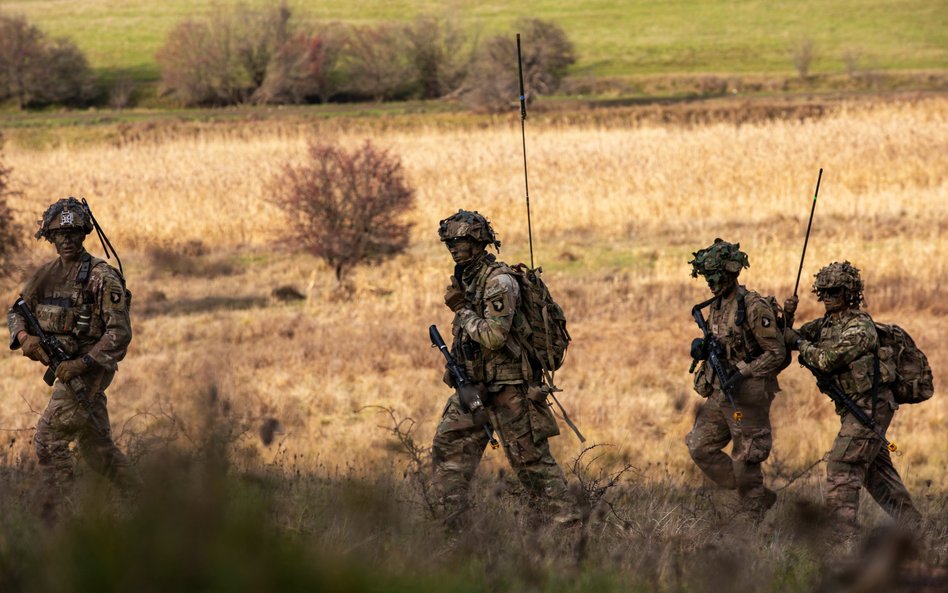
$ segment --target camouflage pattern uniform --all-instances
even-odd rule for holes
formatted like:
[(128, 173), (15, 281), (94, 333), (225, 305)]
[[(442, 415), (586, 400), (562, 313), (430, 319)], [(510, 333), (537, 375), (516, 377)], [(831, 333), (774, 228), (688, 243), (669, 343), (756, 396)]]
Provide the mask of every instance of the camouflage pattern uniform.
[[(126, 477), (127, 459), (112, 441), (105, 391), (113, 379), (118, 364), (124, 357), (132, 335), (124, 283), (115, 269), (82, 249), (76, 261), (69, 262), (59, 258), (41, 267), (25, 286), (22, 295), (45, 332), (56, 337), (70, 354), (86, 363), (86, 370), (78, 377), (85, 383), (93, 414), (105, 433), (100, 435), (93, 429), (88, 414), (62, 380), (55, 382), (51, 399), (36, 428), (34, 446), (48, 485), (56, 487), (64, 485), (74, 477), (70, 442), (76, 441), (79, 452), (96, 471), (120, 481)], [(50, 238), (50, 231), (75, 227), (91, 232), (92, 226), (83, 206), (73, 198), (56, 202), (45, 214), (37, 238)], [(11, 310), (7, 318), (11, 336), (10, 349), (21, 347), (18, 335), (21, 331), (29, 332), (24, 318)]]
[[(453, 340), (452, 355), (462, 364), (471, 382), (486, 387), (484, 403), (492, 425), (500, 437), (506, 457), (524, 487), (538, 505), (551, 513), (555, 522), (566, 523), (576, 519), (575, 502), (569, 494), (564, 474), (551, 454), (548, 439), (559, 434), (559, 429), (546, 400), (546, 393), (531, 387), (539, 379), (510, 333), (519, 302), (519, 286), (509, 267), (482, 249), (473, 260), (456, 268), (456, 278), (465, 296), (465, 306), (456, 312), (452, 327)], [(459, 396), (455, 393), (449, 397), (433, 441), (432, 454), (435, 482), (447, 515), (455, 517), (467, 508), (469, 487), (489, 439), (482, 427), (475, 425), (472, 414), (463, 412)], [(468, 236), (482, 243), (499, 245), (488, 222), (479, 213), (463, 211), (441, 222), (439, 231), (442, 241)], [(446, 374), (445, 381), (453, 387), (450, 376)]]
[[(742, 510), (759, 517), (774, 504), (776, 494), (764, 487), (761, 466), (769, 455), (773, 442), (769, 415), (771, 403), (779, 387), (776, 376), (785, 360), (786, 352), (782, 334), (778, 330), (773, 308), (764, 297), (737, 284), (735, 289), (711, 302), (707, 324), (710, 331), (719, 340), (725, 351), (725, 366), (743, 376), (734, 391), (735, 404), (744, 416), (739, 423), (733, 417), (733, 408), (721, 388), (721, 378), (717, 377), (707, 361), (702, 361), (695, 375), (694, 389), (707, 400), (699, 408), (693, 428), (685, 440), (692, 458), (702, 471), (720, 488), (737, 490)], [(731, 244), (718, 240), (710, 248), (695, 253), (693, 276), (727, 273), (735, 279), (742, 268), (749, 266), (746, 254), (739, 251), (739, 244)], [(733, 439), (732, 455), (728, 456), (723, 450)]]
[[(876, 353), (879, 347), (878, 333), (871, 317), (861, 309), (863, 285), (858, 270), (848, 262), (834, 262), (817, 273), (812, 292), (819, 294), (831, 288), (843, 287), (851, 297), (848, 307), (800, 326), (797, 347), (804, 362), (825, 372), (834, 374), (842, 391), (873, 418), (882, 432), (887, 429), (898, 406), (891, 391), (886, 384), (895, 379), (894, 369), (880, 360), (876, 402), (871, 401)], [(842, 406), (837, 405), (836, 411), (841, 417), (841, 427), (828, 456), (826, 502), (842, 522), (854, 526), (857, 522), (860, 489), (864, 483), (869, 493), (890, 516), (915, 521), (921, 517), (891, 460), (890, 453), (872, 430), (864, 426)]]

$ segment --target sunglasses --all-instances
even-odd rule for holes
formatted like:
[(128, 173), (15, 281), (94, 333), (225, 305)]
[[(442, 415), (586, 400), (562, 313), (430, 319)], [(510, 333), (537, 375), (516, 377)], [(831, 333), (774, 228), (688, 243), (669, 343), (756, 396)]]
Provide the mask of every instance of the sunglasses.
[(453, 247), (463, 242), (469, 242), (472, 240), (467, 237), (456, 237), (454, 238), (445, 239), (444, 242), (448, 247)]
[(832, 297), (842, 294), (843, 288), (841, 287), (832, 287), (818, 290), (817, 293), (819, 297), (827, 296)]

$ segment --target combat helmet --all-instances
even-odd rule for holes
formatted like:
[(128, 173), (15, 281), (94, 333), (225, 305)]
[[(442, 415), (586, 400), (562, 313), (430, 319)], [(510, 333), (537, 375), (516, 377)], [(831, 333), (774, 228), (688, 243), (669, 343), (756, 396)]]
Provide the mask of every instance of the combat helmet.
[(737, 277), (743, 268), (749, 268), (749, 260), (747, 254), (740, 250), (740, 244), (727, 242), (717, 237), (711, 246), (693, 253), (694, 258), (688, 262), (692, 267), (691, 277), (696, 277), (700, 274), (707, 277), (714, 274), (726, 273)]
[(864, 285), (860, 275), (860, 270), (856, 268), (848, 261), (841, 262), (834, 262), (822, 268), (815, 276), (815, 281), (811, 290), (819, 297), (821, 292), (833, 288), (845, 288), (847, 304), (851, 307), (857, 307), (864, 302), (863, 295)]
[(499, 251), (501, 243), (497, 238), (488, 220), (476, 211), (468, 211), (462, 209), (450, 217), (440, 221), (438, 233), (442, 242), (461, 237), (469, 237), (481, 243), (493, 245)]
[(48, 241), (52, 241), (51, 236), (52, 231), (74, 229), (81, 230), (86, 234), (91, 233), (94, 227), (89, 213), (85, 205), (72, 196), (53, 203), (44, 213), (42, 219), (38, 221), (39, 229), (34, 235), (37, 240), (44, 238)]

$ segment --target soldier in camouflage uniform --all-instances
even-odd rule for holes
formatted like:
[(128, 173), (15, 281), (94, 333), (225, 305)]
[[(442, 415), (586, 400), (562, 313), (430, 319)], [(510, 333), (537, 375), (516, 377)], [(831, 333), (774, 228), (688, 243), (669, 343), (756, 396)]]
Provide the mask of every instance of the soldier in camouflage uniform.
[[(875, 324), (869, 315), (859, 308), (863, 303), (863, 284), (858, 270), (846, 261), (832, 263), (818, 271), (812, 290), (825, 307), (826, 315), (803, 325), (796, 331), (789, 329), (785, 331), (786, 342), (791, 350), (799, 350), (800, 361), (835, 376), (842, 391), (873, 418), (883, 433), (889, 425), (898, 406), (887, 384), (895, 379), (895, 371), (887, 362), (879, 361), (875, 402), (872, 395), (879, 339)], [(857, 524), (860, 488), (865, 485), (871, 495), (890, 516), (911, 522), (921, 518), (893, 464), (889, 452), (875, 433), (861, 423), (841, 405), (836, 410), (841, 417), (841, 427), (828, 456), (826, 499), (828, 505), (845, 528), (853, 529)], [(791, 316), (799, 303), (797, 297), (792, 297), (783, 304)]]
[[(34, 446), (49, 489), (45, 506), (55, 504), (55, 497), (74, 477), (70, 442), (75, 441), (82, 456), (94, 469), (123, 485), (127, 484), (127, 459), (112, 441), (105, 392), (126, 352), (132, 335), (127, 305), (127, 295), (123, 280), (115, 269), (102, 260), (91, 256), (83, 247), (84, 238), (93, 230), (90, 214), (82, 203), (71, 197), (55, 202), (44, 213), (36, 239), (44, 238), (55, 246), (59, 257), (40, 268), (25, 286), (22, 295), (45, 332), (57, 338), (74, 358), (58, 365), (51, 399), (36, 428)], [(21, 348), (24, 356), (47, 365), (49, 361), (36, 336), (30, 334), (25, 319), (11, 309), (8, 318), (12, 349)], [(65, 384), (78, 376), (84, 383), (99, 430), (94, 429), (88, 414)]]
[[(776, 376), (786, 358), (786, 351), (773, 308), (765, 298), (739, 284), (737, 279), (742, 269), (750, 266), (747, 255), (736, 245), (717, 239), (711, 246), (694, 253), (692, 277), (704, 276), (713, 295), (707, 326), (723, 347), (730, 377), (718, 377), (705, 359), (698, 368), (694, 382), (695, 390), (706, 399), (698, 411), (693, 429), (685, 439), (692, 459), (718, 487), (737, 490), (742, 513), (753, 519), (760, 519), (777, 499), (775, 493), (764, 486), (761, 465), (771, 452), (772, 437), (769, 413), (772, 400), (779, 387)], [(734, 387), (734, 401), (744, 417), (738, 422), (733, 416), (734, 411), (721, 388), (722, 381)], [(732, 455), (728, 456), (723, 450), (733, 439)]]
[[(435, 481), (448, 520), (453, 523), (469, 505), (468, 489), (489, 439), (482, 427), (488, 419), (499, 434), (507, 458), (523, 486), (540, 508), (549, 512), (556, 523), (570, 523), (576, 520), (575, 502), (569, 494), (564, 474), (551, 454), (547, 439), (560, 433), (557, 424), (546, 402), (546, 393), (536, 388), (540, 377), (512, 336), (512, 326), (519, 302), (519, 285), (510, 268), (485, 250), (489, 244), (499, 249), (500, 244), (487, 220), (477, 212), (462, 210), (440, 222), (439, 236), (446, 245), (456, 265), (445, 295), (445, 303), (454, 312), (452, 353), (478, 391), (484, 406), (477, 414), (464, 413), (471, 408), (470, 393), (456, 393), (449, 397), (433, 441), (432, 456)], [(453, 387), (453, 378), (446, 371), (445, 382)]]

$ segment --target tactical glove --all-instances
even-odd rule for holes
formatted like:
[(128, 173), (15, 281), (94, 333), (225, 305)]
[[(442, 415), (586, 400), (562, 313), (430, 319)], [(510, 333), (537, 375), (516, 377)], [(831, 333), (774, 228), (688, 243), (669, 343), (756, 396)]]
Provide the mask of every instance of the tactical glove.
[(785, 344), (792, 350), (799, 350), (800, 344), (803, 340), (799, 333), (795, 330), (791, 328), (786, 328), (784, 331), (784, 336)]
[(744, 380), (744, 376), (740, 371), (736, 371), (721, 385), (722, 391), (728, 391), (733, 389), (737, 387)]
[(455, 282), (454, 282), (445, 289), (444, 302), (453, 312), (457, 312), (464, 307), (466, 301), (464, 292), (459, 288)]
[(455, 388), (456, 386), (453, 375), (450, 370), (446, 369), (442, 377), (442, 381), (450, 388)]
[(463, 408), (472, 415), (475, 426), (482, 426), (488, 422), (488, 417), (485, 410), (482, 397), (483, 389), (483, 385), (472, 385), (468, 384), (458, 390), (459, 398)]
[(695, 360), (703, 360), (707, 358), (708, 354), (704, 340), (701, 338), (697, 338), (692, 341), (691, 346), (691, 357)]
[(42, 348), (40, 340), (37, 336), (27, 335), (21, 340), (22, 354), (32, 360), (41, 362), (48, 366), (49, 362), (48, 356)]
[(798, 296), (792, 296), (784, 301), (783, 308), (786, 316), (790, 317), (794, 317), (797, 307), (799, 300)]
[(59, 364), (56, 370), (55, 375), (61, 382), (66, 383), (87, 371), (90, 365), (84, 360), (86, 357), (83, 358), (68, 360)]

